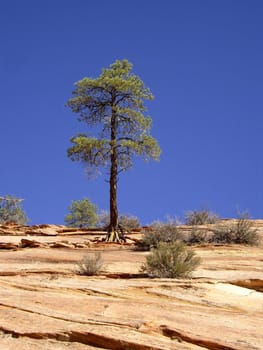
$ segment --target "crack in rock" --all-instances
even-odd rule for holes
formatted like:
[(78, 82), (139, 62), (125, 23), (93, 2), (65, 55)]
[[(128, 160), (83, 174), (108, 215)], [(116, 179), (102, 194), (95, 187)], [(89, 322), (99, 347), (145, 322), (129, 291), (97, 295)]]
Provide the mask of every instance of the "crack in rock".
[(206, 339), (202, 339), (188, 335), (184, 333), (177, 330), (173, 329), (170, 328), (165, 325), (161, 325), (160, 328), (161, 334), (168, 337), (172, 339), (176, 339), (180, 341), (185, 341), (185, 342), (200, 346), (206, 349), (213, 350), (237, 350), (239, 349), (233, 347), (213, 341)]
[(101, 349), (114, 350), (164, 350), (163, 347), (147, 345), (134, 342), (130, 340), (118, 339), (115, 337), (105, 335), (97, 334), (94, 332), (84, 332), (74, 331), (53, 333), (45, 332), (42, 333), (38, 332), (24, 332), (24, 333), (11, 330), (0, 327), (0, 332), (4, 333), (5, 335), (9, 335), (13, 338), (28, 337), (26, 338), (36, 339), (55, 340), (61, 342), (74, 342), (96, 347)]
[(229, 282), (232, 284), (236, 286), (242, 287), (257, 291), (258, 292), (262, 292), (263, 294), (263, 280), (257, 279), (247, 279), (245, 280), (241, 280)]

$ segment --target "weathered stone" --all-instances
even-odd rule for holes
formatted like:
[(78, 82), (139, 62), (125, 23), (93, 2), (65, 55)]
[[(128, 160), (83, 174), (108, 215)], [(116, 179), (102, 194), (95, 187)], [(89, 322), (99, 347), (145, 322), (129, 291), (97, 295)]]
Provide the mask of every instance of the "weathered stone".
[(34, 240), (26, 239), (21, 239), (21, 242), (19, 246), (21, 248), (37, 248), (39, 247), (44, 245), (42, 244), (41, 243)]
[(74, 244), (72, 244), (64, 242), (57, 242), (49, 244), (50, 247), (53, 248), (75, 248)]
[[(17, 248), (21, 240), (26, 248), (33, 245), (34, 249), (0, 250), (0, 349), (7, 350), (45, 350), (49, 349), (60, 350), (126, 349), (142, 350), (263, 350), (262, 332), (263, 318), (263, 270), (262, 247), (249, 247), (236, 245), (195, 247), (196, 252), (202, 259), (202, 264), (194, 273), (192, 279), (151, 279), (139, 272), (148, 252), (135, 251), (132, 245), (107, 244), (99, 241), (90, 243), (94, 235), (66, 235), (62, 232), (57, 234), (63, 227), (54, 225), (52, 229), (56, 230), (56, 243), (47, 235), (41, 235), (21, 238), (25, 232), (21, 226), (9, 236), (0, 234), (0, 248), (4, 245)], [(101, 275), (94, 277), (80, 276), (77, 272), (78, 263), (85, 254), (101, 251), (104, 263)], [(263, 226), (263, 220), (261, 225), (256, 223), (260, 233)], [(41, 230), (51, 228), (42, 225)], [(51, 245), (54, 249), (46, 249)]]
[(1, 249), (12, 250), (16, 250), (18, 247), (18, 245), (14, 243), (8, 242), (0, 242), (0, 251)]
[(77, 248), (86, 248), (90, 246), (90, 244), (78, 243), (74, 243), (74, 247)]

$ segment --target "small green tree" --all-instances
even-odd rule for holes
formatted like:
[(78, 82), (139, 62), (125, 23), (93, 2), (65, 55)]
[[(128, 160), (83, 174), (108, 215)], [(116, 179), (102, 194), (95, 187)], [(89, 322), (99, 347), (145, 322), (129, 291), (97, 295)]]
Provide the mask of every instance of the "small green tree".
[(9, 195), (6, 196), (2, 197), (0, 197), (0, 223), (4, 224), (7, 223), (14, 223), (22, 225), (26, 224), (28, 220), (24, 211), (21, 206), (21, 202), (24, 200), (13, 196)]
[(84, 198), (76, 201), (72, 201), (72, 202), (69, 208), (69, 212), (70, 213), (65, 216), (65, 221), (69, 227), (84, 227), (95, 226), (97, 222), (97, 207), (93, 203), (92, 204), (88, 198)]
[(145, 160), (152, 159), (158, 160), (160, 153), (160, 149), (156, 140), (149, 134), (152, 120), (149, 116), (145, 116), (146, 108), (144, 105), (144, 100), (152, 100), (153, 96), (148, 88), (144, 84), (139, 77), (131, 73), (132, 69), (132, 64), (126, 60), (117, 60), (106, 69), (104, 69), (99, 77), (95, 79), (87, 77), (77, 82), (72, 97), (67, 104), (73, 112), (79, 115), (78, 120), (86, 123), (90, 126), (94, 126), (95, 136), (89, 136), (83, 133), (71, 138), (72, 146), (68, 150), (68, 155), (71, 160), (83, 162), (91, 173), (102, 167), (109, 170), (110, 197), (110, 220), (107, 239), (109, 241), (120, 241), (120, 229), (118, 219), (117, 192), (117, 182), (119, 173), (128, 169), (132, 166), (133, 155), (137, 155), (142, 156)]

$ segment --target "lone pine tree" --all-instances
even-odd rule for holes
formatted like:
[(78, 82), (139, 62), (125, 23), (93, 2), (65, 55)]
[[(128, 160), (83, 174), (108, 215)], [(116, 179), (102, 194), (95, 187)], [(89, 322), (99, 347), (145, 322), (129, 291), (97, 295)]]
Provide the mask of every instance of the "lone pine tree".
[(151, 126), (152, 120), (149, 116), (145, 116), (146, 108), (144, 105), (144, 100), (152, 100), (153, 96), (150, 91), (144, 84), (140, 78), (132, 73), (132, 64), (127, 60), (116, 60), (109, 68), (103, 69), (101, 75), (95, 79), (86, 77), (76, 83), (76, 87), (67, 103), (71, 110), (79, 115), (78, 120), (87, 123), (91, 128), (93, 125), (96, 136), (89, 136), (86, 134), (79, 134), (71, 139), (72, 145), (68, 150), (68, 155), (71, 160), (83, 162), (92, 173), (100, 167), (109, 168), (110, 198), (110, 222), (108, 228), (107, 241), (118, 241), (124, 237), (119, 235), (121, 231), (118, 222), (117, 189), (118, 174), (132, 166), (133, 155), (137, 155), (141, 156), (146, 160), (151, 159), (158, 160), (160, 153), (160, 148), (157, 141), (149, 134)]

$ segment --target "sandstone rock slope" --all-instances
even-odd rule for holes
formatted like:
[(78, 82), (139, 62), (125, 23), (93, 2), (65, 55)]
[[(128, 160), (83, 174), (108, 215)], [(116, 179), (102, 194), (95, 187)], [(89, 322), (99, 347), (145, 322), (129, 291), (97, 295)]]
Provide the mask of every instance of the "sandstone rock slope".
[[(132, 234), (129, 242), (123, 245), (111, 244), (107, 245), (101, 241), (102, 232), (69, 229), (63, 226), (48, 225), (11, 227), (7, 226), (0, 226), (0, 349), (7, 350), (21, 349), (26, 350), (68, 349), (75, 350), (89, 349), (180, 350), (263, 350), (262, 330), (263, 326), (263, 247), (249, 247), (236, 245), (195, 247), (196, 252), (202, 259), (202, 263), (191, 279), (150, 279), (139, 273), (140, 267), (148, 253), (134, 250), (132, 241), (139, 233)], [(103, 272), (97, 277), (80, 276), (77, 271), (77, 262), (86, 254), (94, 251), (101, 251), (104, 261)], [(258, 220), (255, 224), (262, 231), (263, 222)]]

